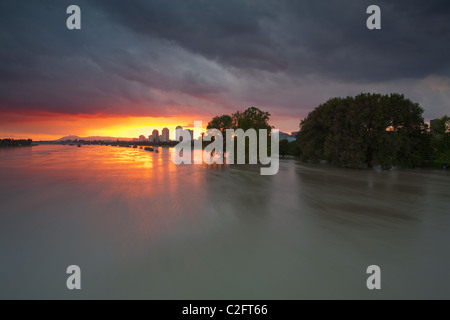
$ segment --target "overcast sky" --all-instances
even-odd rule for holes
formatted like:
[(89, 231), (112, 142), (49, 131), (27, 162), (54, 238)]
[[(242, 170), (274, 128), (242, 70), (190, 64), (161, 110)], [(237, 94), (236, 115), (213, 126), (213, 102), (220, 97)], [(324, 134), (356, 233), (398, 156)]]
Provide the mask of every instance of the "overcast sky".
[[(94, 115), (172, 117), (187, 115), (203, 115), (205, 121), (212, 116), (256, 106), (272, 114), (273, 123), (285, 131), (297, 130), (300, 119), (319, 104), (334, 96), (356, 95), (361, 92), (401, 93), (424, 106), (426, 120), (450, 113), (450, 2), (446, 0), (371, 1), (359, 0), (320, 1), (240, 0), (158, 0), (136, 1), (111, 0), (105, 1), (48, 1), (0, 0), (0, 120), (0, 124), (30, 114)], [(382, 29), (371, 31), (366, 28), (366, 8), (372, 4), (380, 5), (382, 12)], [(71, 4), (80, 5), (82, 30), (67, 30), (66, 25), (66, 8)]]

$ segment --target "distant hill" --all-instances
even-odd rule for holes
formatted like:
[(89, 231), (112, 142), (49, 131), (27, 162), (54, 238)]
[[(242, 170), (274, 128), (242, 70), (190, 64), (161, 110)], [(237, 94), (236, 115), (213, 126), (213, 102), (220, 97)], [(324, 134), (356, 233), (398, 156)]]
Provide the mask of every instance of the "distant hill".
[(94, 141), (103, 141), (107, 140), (114, 141), (118, 140), (123, 141), (131, 141), (134, 139), (130, 138), (124, 138), (118, 137), (120, 138), (115, 137), (101, 136), (97, 136), (81, 137), (74, 135), (68, 135), (70, 136), (65, 136), (59, 139), (55, 140), (57, 142), (71, 140), (75, 140)]

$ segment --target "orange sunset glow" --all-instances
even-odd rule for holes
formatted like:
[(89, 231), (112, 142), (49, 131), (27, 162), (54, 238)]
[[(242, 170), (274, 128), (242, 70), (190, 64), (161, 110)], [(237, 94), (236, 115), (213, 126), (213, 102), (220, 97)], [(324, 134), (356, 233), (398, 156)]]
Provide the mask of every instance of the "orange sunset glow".
[(119, 117), (107, 116), (68, 115), (47, 114), (43, 115), (35, 115), (19, 117), (11, 115), (6, 123), (2, 123), (0, 127), (0, 136), (8, 136), (17, 139), (31, 138), (34, 140), (53, 140), (58, 139), (64, 136), (73, 135), (81, 137), (97, 136), (123, 138), (136, 138), (140, 135), (149, 136), (155, 128), (159, 132), (166, 127), (170, 129), (170, 139), (175, 140), (175, 128), (180, 125), (184, 128), (193, 129), (194, 121), (202, 121), (204, 130), (209, 119), (204, 117), (196, 116), (164, 117), (139, 117), (128, 116)]

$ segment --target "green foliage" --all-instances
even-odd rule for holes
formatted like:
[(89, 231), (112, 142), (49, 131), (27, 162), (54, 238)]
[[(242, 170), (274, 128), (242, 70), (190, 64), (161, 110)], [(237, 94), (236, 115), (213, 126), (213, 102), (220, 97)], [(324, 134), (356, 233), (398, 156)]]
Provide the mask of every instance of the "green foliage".
[(207, 129), (217, 129), (221, 131), (223, 135), (226, 129), (231, 129), (232, 127), (233, 120), (231, 116), (227, 115), (223, 115), (221, 116), (217, 116), (212, 119), (207, 125)]
[(282, 158), (283, 157), (290, 154), (290, 143), (286, 140), (281, 140), (279, 143), (279, 154)]
[(290, 144), (290, 149), (291, 155), (295, 156), (296, 157), (301, 157), (301, 151), (298, 145), (297, 141), (291, 141)]
[(231, 116), (227, 115), (217, 116), (212, 119), (207, 125), (207, 129), (217, 129), (221, 131), (224, 136), (225, 130), (228, 129), (242, 129), (245, 131), (252, 128), (258, 131), (260, 129), (267, 129), (269, 133), (273, 127), (269, 125), (270, 113), (263, 111), (255, 107), (251, 107), (246, 110), (242, 112), (238, 111), (232, 114)]
[(431, 143), (431, 147), (433, 151), (433, 159), (436, 164), (441, 165), (450, 165), (450, 117), (446, 115), (439, 119), (435, 120), (432, 126)]
[(256, 129), (254, 130), (265, 129), (269, 130), (273, 127), (269, 125), (270, 113), (262, 111), (256, 107), (252, 107), (242, 112), (237, 111), (237, 112), (232, 114), (232, 128), (237, 129), (239, 128), (245, 131), (251, 128)]
[[(270, 113), (261, 110), (255, 107), (251, 107), (242, 112), (238, 111), (229, 116), (229, 115), (216, 116), (207, 124), (207, 129), (217, 129), (221, 131), (224, 139), (223, 151), (225, 152), (226, 148), (226, 140), (225, 129), (242, 129), (245, 131), (249, 129), (255, 129), (259, 138), (259, 135), (259, 129), (267, 129), (268, 139), (267, 137), (268, 151), (268, 155), (270, 155), (271, 140), (269, 136), (270, 132), (273, 127), (269, 125)], [(248, 161), (249, 140), (246, 137), (246, 157)], [(237, 149), (236, 136), (234, 145), (235, 153)], [(259, 139), (257, 147), (259, 152)], [(208, 141), (206, 145), (209, 145)], [(205, 143), (202, 146), (205, 147)]]
[(238, 111), (230, 115), (215, 116), (207, 125), (207, 129), (217, 129), (224, 133), (226, 129), (242, 129), (245, 131), (251, 128), (256, 130), (263, 129), (267, 129), (269, 132), (273, 127), (269, 125), (270, 113), (263, 111), (255, 107), (251, 107), (246, 110), (242, 112)]
[(385, 168), (395, 165), (414, 167), (421, 164), (426, 156), (427, 142), (425, 137), (426, 125), (422, 117), (423, 109), (417, 104), (399, 94), (383, 95), (366, 93), (355, 97), (335, 98), (329, 100), (312, 111), (300, 124), (301, 131), (297, 140), (304, 160), (310, 160), (317, 161), (321, 159), (340, 164), (354, 166), (364, 164), (370, 168), (375, 162)]
[(292, 156), (299, 157), (301, 156), (301, 152), (296, 141), (287, 142), (289, 141), (285, 139), (284, 140), (280, 140), (279, 145), (279, 154), (282, 158), (283, 157), (287, 155)]

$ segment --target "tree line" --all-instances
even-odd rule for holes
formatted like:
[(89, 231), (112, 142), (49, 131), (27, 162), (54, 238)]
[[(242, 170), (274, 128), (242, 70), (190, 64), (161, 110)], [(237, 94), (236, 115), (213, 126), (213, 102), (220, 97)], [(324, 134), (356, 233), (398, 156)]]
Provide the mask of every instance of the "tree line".
[(433, 165), (445, 165), (450, 163), (450, 146), (449, 117), (445, 116), (433, 122), (431, 130), (422, 117), (423, 108), (400, 94), (383, 95), (366, 93), (354, 97), (338, 98), (333, 98), (322, 104), (309, 113), (307, 117), (300, 122), (300, 131), (297, 138), (297, 145), (300, 150), (302, 160), (309, 161), (325, 160), (331, 163), (354, 167), (365, 166), (370, 168), (374, 165), (379, 165), (385, 169), (398, 166), (414, 168), (418, 166)]
[(26, 139), (21, 139), (17, 140), (13, 139), (0, 139), (0, 147), (6, 147), (31, 146), (32, 144), (32, 140), (30, 139), (24, 140)]
[[(421, 166), (448, 166), (450, 162), (450, 116), (444, 116), (433, 121), (431, 127), (424, 122), (423, 114), (424, 110), (419, 104), (407, 99), (404, 95), (395, 93), (387, 95), (368, 93), (363, 93), (353, 97), (338, 97), (330, 99), (310, 112), (307, 117), (300, 122), (300, 130), (296, 141), (290, 142), (286, 140), (280, 141), (279, 150), (280, 156), (290, 155), (300, 157), (303, 161), (316, 162), (323, 160), (334, 164), (351, 167), (365, 167), (369, 168), (379, 164), (384, 170), (396, 166), (413, 168)], [(226, 129), (267, 129), (269, 133), (273, 126), (269, 125), (270, 114), (252, 106), (243, 112), (238, 111), (230, 115), (215, 116), (207, 125), (207, 129), (219, 129), (224, 135)]]

